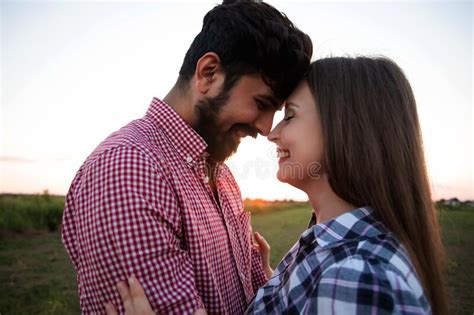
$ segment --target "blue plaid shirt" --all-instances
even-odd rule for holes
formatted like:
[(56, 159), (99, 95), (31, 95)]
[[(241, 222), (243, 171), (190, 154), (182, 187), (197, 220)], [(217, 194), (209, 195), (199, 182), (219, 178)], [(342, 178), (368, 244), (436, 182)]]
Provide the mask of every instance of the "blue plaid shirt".
[(412, 264), (405, 249), (391, 232), (371, 214), (372, 210), (366, 206), (341, 215), (334, 219), (309, 227), (301, 236), (299, 240), (282, 260), (267, 283), (259, 289), (245, 314), (404, 314), (431, 314), (431, 309)]

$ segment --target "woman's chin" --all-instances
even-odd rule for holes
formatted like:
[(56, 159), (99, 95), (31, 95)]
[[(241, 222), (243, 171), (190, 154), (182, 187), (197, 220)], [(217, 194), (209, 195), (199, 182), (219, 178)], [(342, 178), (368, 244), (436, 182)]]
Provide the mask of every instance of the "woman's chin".
[(277, 173), (277, 178), (280, 182), (289, 184), (296, 187), (295, 184), (296, 184), (295, 181), (297, 181), (292, 174), (288, 174), (288, 172), (287, 171), (285, 175), (285, 172), (280, 169), (279, 169)]
[(284, 175), (280, 173), (282, 172), (278, 171), (277, 175), (277, 179), (281, 182), (286, 183), (286, 179)]
[(307, 183), (307, 178), (303, 177), (301, 173), (297, 171), (291, 171), (291, 169), (287, 168), (282, 168), (280, 167), (276, 175), (277, 178), (280, 182), (285, 183), (295, 188), (304, 192), (305, 192), (305, 187)]

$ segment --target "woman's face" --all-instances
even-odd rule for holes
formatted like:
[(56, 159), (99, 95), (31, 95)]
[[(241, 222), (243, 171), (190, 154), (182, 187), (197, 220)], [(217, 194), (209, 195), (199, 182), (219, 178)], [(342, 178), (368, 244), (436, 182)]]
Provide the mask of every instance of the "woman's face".
[(324, 172), (323, 169), (324, 150), (322, 129), (319, 112), (316, 106), (314, 98), (309, 88), (308, 84), (304, 79), (288, 98), (285, 104), (285, 115), (283, 120), (272, 130), (268, 136), (269, 140), (277, 144), (277, 152), (279, 160), (279, 166), (277, 177), (280, 181), (290, 184), (298, 188), (302, 188), (310, 181), (319, 179)]

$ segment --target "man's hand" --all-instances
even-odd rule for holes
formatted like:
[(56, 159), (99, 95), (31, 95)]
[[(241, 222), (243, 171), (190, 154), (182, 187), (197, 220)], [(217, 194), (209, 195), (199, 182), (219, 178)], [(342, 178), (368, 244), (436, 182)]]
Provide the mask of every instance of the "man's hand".
[(253, 246), (260, 254), (262, 259), (262, 263), (265, 274), (269, 279), (273, 273), (273, 271), (271, 267), (269, 262), (270, 256), (271, 247), (270, 246), (263, 236), (262, 236), (257, 232), (254, 233), (254, 237), (255, 243), (254, 241)]
[[(137, 279), (132, 275), (128, 280), (128, 285), (123, 281), (121, 281), (116, 285), (124, 305), (126, 315), (155, 315), (147, 298), (143, 288)], [(106, 313), (108, 315), (119, 315), (113, 304), (109, 302), (105, 305)], [(199, 309), (195, 311), (194, 315), (208, 315), (204, 309)]]

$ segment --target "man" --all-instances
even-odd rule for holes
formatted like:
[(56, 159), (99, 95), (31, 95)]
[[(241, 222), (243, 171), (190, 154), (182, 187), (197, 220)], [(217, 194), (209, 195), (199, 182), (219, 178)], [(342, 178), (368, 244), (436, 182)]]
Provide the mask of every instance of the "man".
[(268, 4), (246, 1), (230, 2), (217, 6), (204, 17), (202, 29), (187, 52), (176, 84), (163, 100), (154, 99), (144, 117), (130, 123), (110, 136), (95, 149), (79, 170), (68, 192), (62, 227), (63, 242), (76, 269), (82, 314), (105, 313), (104, 304), (109, 301), (123, 308), (114, 284), (132, 274), (141, 282), (155, 312), (159, 314), (190, 314), (199, 309), (206, 309), (209, 314), (241, 314), (257, 289), (266, 279), (259, 254), (251, 245), (249, 214), (244, 211), (239, 189), (230, 171), (223, 162), (236, 150), (242, 137), (269, 134), (274, 114), (308, 68), (312, 51), (310, 38), (295, 27), (286, 17)]

